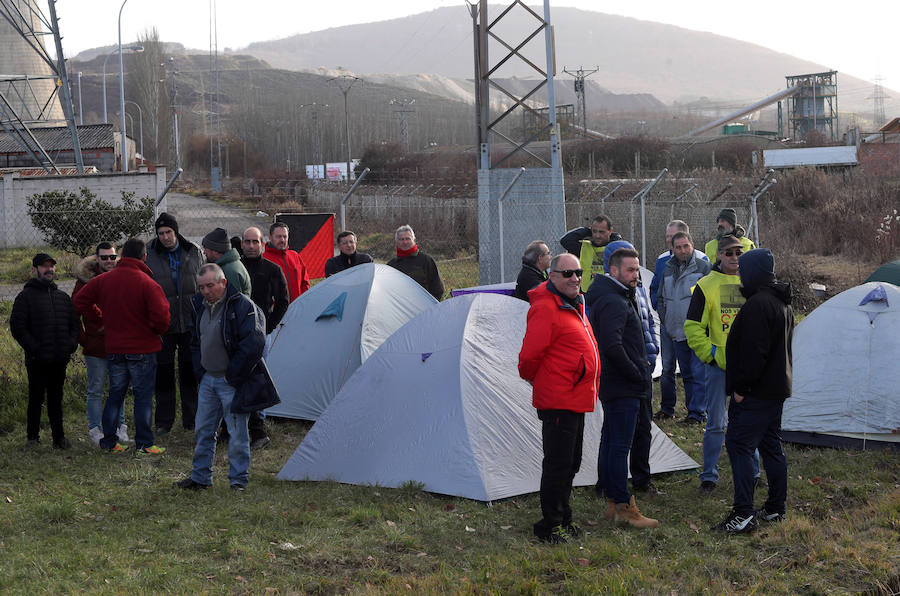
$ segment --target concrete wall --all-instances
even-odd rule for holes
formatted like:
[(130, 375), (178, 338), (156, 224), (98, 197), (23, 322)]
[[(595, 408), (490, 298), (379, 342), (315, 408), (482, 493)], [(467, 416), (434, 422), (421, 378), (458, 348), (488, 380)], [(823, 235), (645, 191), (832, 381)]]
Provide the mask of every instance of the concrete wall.
[[(79, 176), (54, 176), (21, 178), (14, 174), (4, 175), (0, 187), (0, 248), (38, 246), (46, 244), (40, 233), (32, 225), (27, 210), (26, 200), (33, 195), (56, 190), (78, 192), (81, 187), (87, 187), (99, 198), (116, 205), (121, 203), (121, 191), (134, 192), (137, 199), (145, 196), (158, 197), (166, 185), (166, 168), (160, 167), (154, 172), (130, 172), (126, 175), (116, 174), (98, 174)], [(165, 210), (165, 201), (160, 207), (160, 211)]]

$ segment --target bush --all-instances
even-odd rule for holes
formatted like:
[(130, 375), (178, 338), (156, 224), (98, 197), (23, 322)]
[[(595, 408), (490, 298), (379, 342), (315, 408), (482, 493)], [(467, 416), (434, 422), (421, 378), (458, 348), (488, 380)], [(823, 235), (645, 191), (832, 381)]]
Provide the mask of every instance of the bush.
[(28, 213), (35, 228), (42, 232), (47, 242), (54, 247), (83, 257), (89, 255), (98, 242), (107, 241), (115, 242), (148, 232), (152, 226), (154, 211), (154, 200), (150, 197), (135, 199), (135, 192), (121, 191), (122, 205), (117, 207), (98, 197), (86, 187), (81, 187), (78, 194), (68, 191), (52, 191), (34, 195), (27, 200)]

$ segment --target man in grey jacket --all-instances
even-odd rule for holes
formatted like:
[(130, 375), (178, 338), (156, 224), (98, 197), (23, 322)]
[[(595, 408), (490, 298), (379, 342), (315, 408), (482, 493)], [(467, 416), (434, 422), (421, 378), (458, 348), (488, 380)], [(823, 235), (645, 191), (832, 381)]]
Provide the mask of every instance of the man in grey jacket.
[[(711, 267), (710, 262), (695, 257), (693, 241), (689, 232), (680, 231), (672, 237), (673, 258), (669, 259), (663, 272), (658, 298), (658, 311), (662, 325), (673, 342), (675, 355), (681, 372), (685, 393), (685, 405), (688, 412), (684, 422), (691, 423), (702, 423), (706, 417), (706, 403), (705, 370), (703, 364), (688, 345), (684, 329), (684, 325), (691, 299), (692, 289), (699, 279), (708, 273)], [(676, 399), (674, 385), (661, 383), (661, 411), (673, 411)]]
[(204, 260), (199, 246), (187, 240), (179, 234), (177, 219), (168, 213), (162, 213), (155, 222), (156, 236), (147, 246), (146, 265), (151, 269), (153, 278), (162, 288), (170, 306), (170, 326), (168, 332), (162, 336), (162, 350), (158, 353), (155, 385), (156, 404), (155, 429), (157, 436), (169, 432), (175, 420), (176, 405), (175, 372), (176, 351), (179, 373), (179, 388), (181, 396), (182, 425), (187, 430), (194, 430), (197, 405), (197, 383), (194, 376), (190, 347), (190, 329), (192, 314), (191, 298), (198, 291), (197, 274)]

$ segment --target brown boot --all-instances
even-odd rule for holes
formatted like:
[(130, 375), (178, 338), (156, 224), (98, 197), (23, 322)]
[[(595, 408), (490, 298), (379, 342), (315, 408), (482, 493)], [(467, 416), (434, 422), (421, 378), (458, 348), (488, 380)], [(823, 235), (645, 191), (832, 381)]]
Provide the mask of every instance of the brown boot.
[(637, 506), (632, 495), (629, 503), (621, 503), (615, 504), (614, 521), (619, 522), (626, 522), (633, 527), (641, 529), (658, 527), (659, 523), (658, 520), (649, 518), (642, 515)]
[(616, 511), (616, 507), (614, 501), (610, 499), (608, 501), (608, 505), (605, 514), (605, 519), (612, 521), (615, 517)]

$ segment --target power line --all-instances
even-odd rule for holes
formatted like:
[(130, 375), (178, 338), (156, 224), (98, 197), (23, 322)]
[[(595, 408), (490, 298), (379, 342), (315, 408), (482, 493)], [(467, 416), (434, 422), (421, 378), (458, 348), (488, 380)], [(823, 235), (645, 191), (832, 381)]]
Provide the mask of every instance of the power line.
[(595, 73), (599, 71), (599, 67), (595, 67), (594, 69), (589, 71), (585, 70), (581, 67), (576, 71), (572, 72), (564, 67), (563, 71), (575, 78), (574, 83), (574, 88), (581, 115), (582, 125), (581, 136), (587, 136), (587, 125), (586, 116), (587, 114), (585, 96), (585, 79)]

